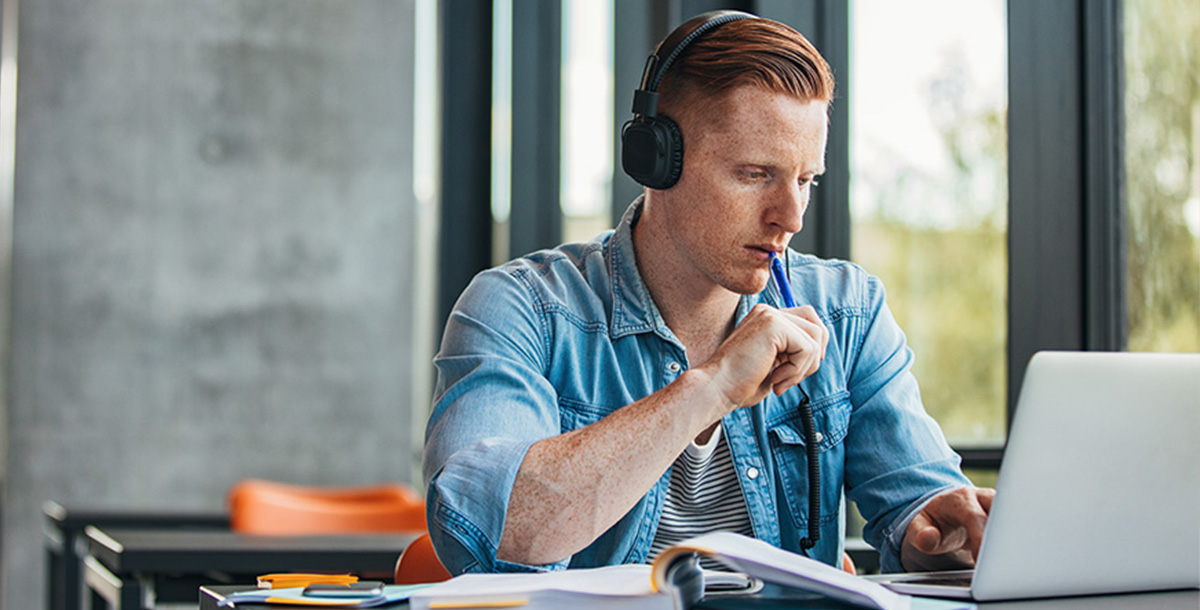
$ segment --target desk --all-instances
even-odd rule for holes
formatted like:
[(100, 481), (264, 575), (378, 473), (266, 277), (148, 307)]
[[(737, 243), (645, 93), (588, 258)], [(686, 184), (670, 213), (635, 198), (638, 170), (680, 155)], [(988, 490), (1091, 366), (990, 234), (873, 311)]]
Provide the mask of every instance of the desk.
[(254, 581), (255, 576), (265, 573), (297, 571), (350, 572), (362, 577), (391, 581), (396, 561), (405, 547), (418, 537), (420, 533), (404, 534), (303, 536), (250, 536), (227, 531), (174, 530), (99, 528), (90, 526), (85, 529), (88, 547), (83, 579), (92, 593), (92, 608), (109, 607), (127, 610), (153, 608), (157, 602), (195, 602), (198, 585)]
[[(982, 603), (978, 605), (979, 610), (1124, 610), (1141, 608), (1159, 610), (1196, 610), (1200, 605), (1200, 590), (1140, 594)], [(697, 610), (785, 610), (789, 608), (829, 608), (847, 609), (851, 607), (799, 601), (792, 603), (783, 600), (752, 597), (746, 598), (728, 597), (715, 601), (703, 602), (697, 606)], [(229, 594), (254, 588), (244, 585), (203, 586), (199, 590), (199, 610), (220, 610), (217, 603)], [(396, 608), (407, 608), (406, 604), (395, 604)]]
[(165, 529), (189, 528), (228, 530), (230, 517), (223, 512), (185, 511), (108, 510), (68, 508), (49, 500), (43, 505), (46, 572), (46, 598), (49, 610), (81, 610), (83, 597), (83, 561), (86, 551), (84, 528), (89, 525), (101, 527), (131, 527)]

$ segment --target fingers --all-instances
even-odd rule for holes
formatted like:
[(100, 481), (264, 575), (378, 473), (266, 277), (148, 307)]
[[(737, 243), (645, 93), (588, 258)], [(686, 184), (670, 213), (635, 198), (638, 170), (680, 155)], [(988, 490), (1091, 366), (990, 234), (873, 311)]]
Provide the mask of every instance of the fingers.
[(969, 535), (972, 557), (977, 559), (981, 547), (987, 520), (995, 493), (994, 489), (986, 488), (978, 489), (969, 487), (966, 493), (969, 497), (967, 509), (964, 514), (965, 525)]
[(820, 366), (820, 351), (813, 346), (811, 347), (802, 347), (783, 355), (783, 361), (772, 371), (769, 379), (773, 389), (777, 395), (798, 384), (804, 379), (816, 373)]
[(937, 554), (942, 541), (941, 531), (937, 527), (924, 513), (919, 513), (912, 521), (909, 527), (908, 535), (912, 536), (912, 544), (920, 551), (927, 554)]
[(779, 394), (796, 385), (819, 369), (829, 338), (829, 332), (811, 306), (780, 311), (762, 303), (755, 306), (709, 359), (700, 366), (708, 369), (728, 404), (735, 408), (760, 402), (770, 390)]
[(972, 558), (977, 558), (982, 542), (988, 514), (979, 500), (977, 494), (971, 493), (966, 501), (966, 505), (961, 515), (961, 522), (967, 532)]
[[(936, 497), (927, 506), (925, 511), (938, 526), (945, 538), (957, 538), (955, 548), (969, 548), (972, 558), (977, 557), (986, 523), (987, 513), (978, 499), (977, 489), (972, 488), (961, 488), (944, 493)], [(955, 549), (940, 549), (940, 552), (948, 552)]]
[(779, 347), (779, 359), (769, 378), (774, 392), (778, 395), (798, 384), (805, 378), (817, 372), (825, 355), (829, 337), (829, 332), (812, 306), (806, 306), (785, 310), (769, 310), (763, 315), (780, 316), (787, 324), (782, 343)]
[(918, 553), (920, 557), (908, 557), (912, 564), (927, 569), (931, 566), (943, 569), (973, 565), (978, 555), (995, 490), (985, 489), (963, 488), (946, 492), (935, 497), (910, 523), (906, 531), (905, 546)]
[(785, 311), (799, 317), (807, 322), (805, 326), (806, 331), (816, 340), (820, 346), (820, 360), (824, 360), (826, 350), (829, 338), (829, 334), (828, 329), (818, 315), (815, 309), (811, 305), (806, 305), (801, 307), (790, 309)]
[(977, 498), (983, 510), (986, 514), (990, 515), (992, 503), (995, 496), (995, 489), (989, 488), (978, 488), (976, 491)]

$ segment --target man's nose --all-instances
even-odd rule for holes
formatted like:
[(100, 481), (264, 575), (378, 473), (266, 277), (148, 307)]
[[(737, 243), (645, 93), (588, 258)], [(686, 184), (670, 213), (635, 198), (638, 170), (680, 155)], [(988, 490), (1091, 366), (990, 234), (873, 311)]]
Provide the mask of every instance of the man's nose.
[(803, 218), (809, 199), (809, 189), (794, 182), (780, 189), (772, 206), (772, 223), (777, 225), (785, 231), (792, 234), (798, 233), (802, 229), (803, 223)]

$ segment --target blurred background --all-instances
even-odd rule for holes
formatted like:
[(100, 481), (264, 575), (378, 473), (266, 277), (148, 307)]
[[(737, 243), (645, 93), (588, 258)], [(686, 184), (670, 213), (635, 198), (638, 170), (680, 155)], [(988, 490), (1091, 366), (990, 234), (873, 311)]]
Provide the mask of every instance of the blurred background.
[(1025, 362), (1038, 348), (1200, 352), (1200, 5), (1190, 0), (743, 0), (206, 0), (0, 0), (0, 494), (0, 601), (6, 609), (42, 606), (41, 503), (113, 508), (220, 509), (229, 486), (249, 476), (318, 486), (397, 481), (419, 486), (420, 450), (441, 323), (465, 283), (480, 269), (561, 241), (588, 239), (611, 226), (639, 191), (618, 169), (616, 141), (649, 51), (674, 25), (705, 9), (738, 8), (787, 22), (810, 38), (830, 61), (838, 81), (825, 175), (794, 248), (855, 261), (881, 277), (914, 352), (925, 401), (980, 485), (994, 481)]

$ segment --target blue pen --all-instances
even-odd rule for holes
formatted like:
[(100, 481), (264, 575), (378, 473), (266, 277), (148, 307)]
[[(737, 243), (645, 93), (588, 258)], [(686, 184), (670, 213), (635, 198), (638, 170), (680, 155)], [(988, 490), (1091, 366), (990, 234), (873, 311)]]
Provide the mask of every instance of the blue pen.
[(775, 252), (770, 252), (770, 262), (771, 274), (777, 289), (781, 294), (784, 305), (788, 308), (794, 308), (796, 305), (790, 284), (781, 261)]

